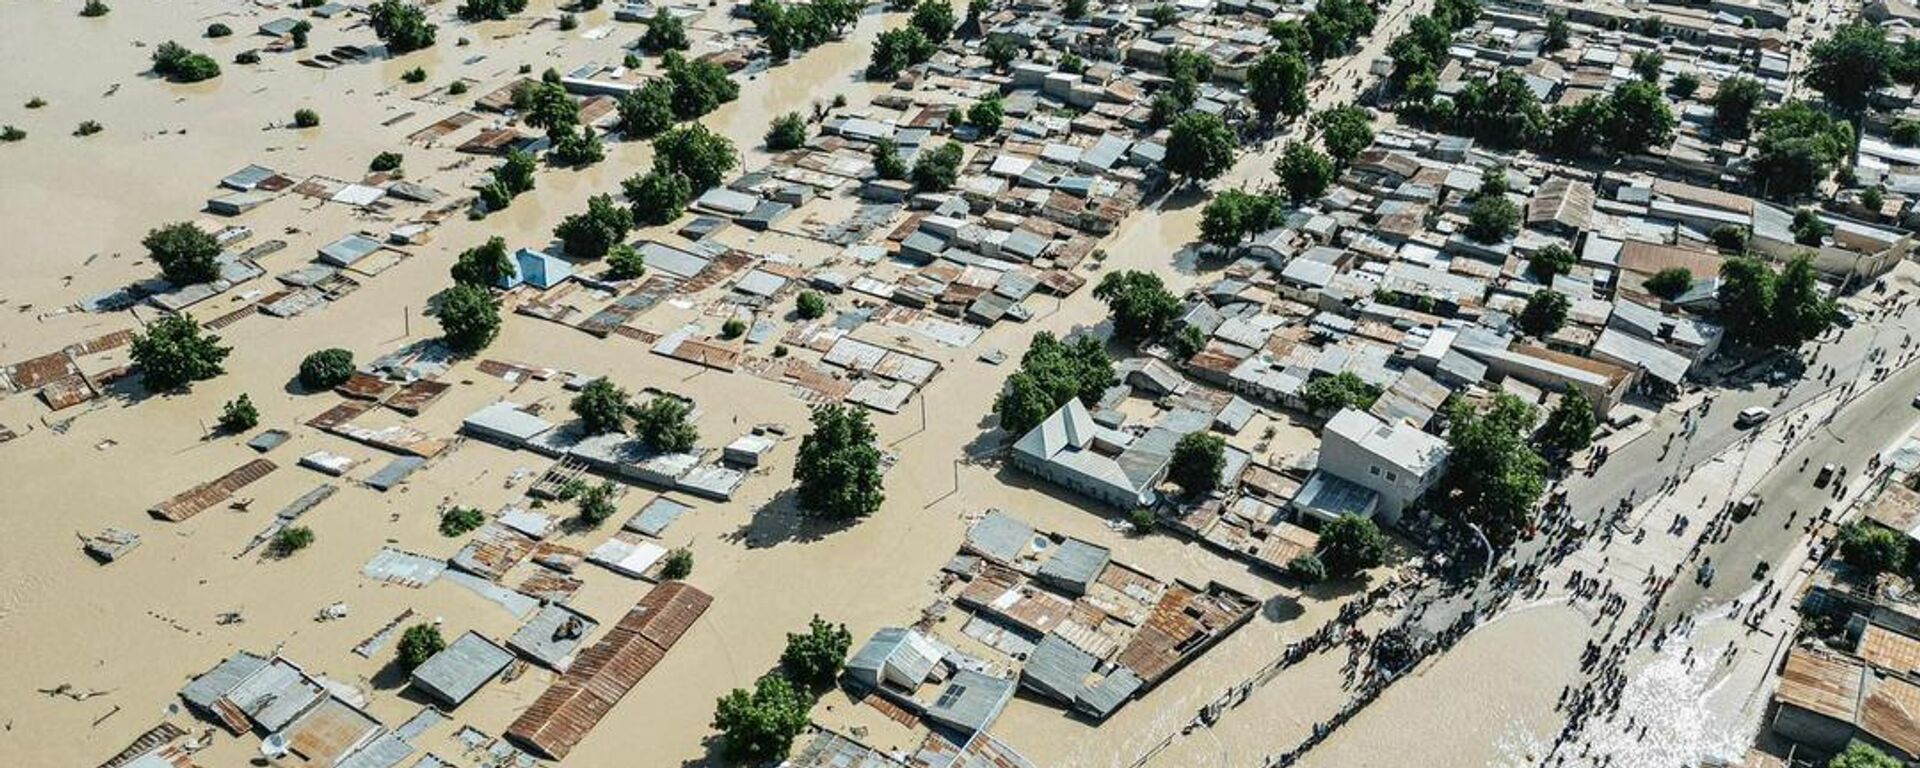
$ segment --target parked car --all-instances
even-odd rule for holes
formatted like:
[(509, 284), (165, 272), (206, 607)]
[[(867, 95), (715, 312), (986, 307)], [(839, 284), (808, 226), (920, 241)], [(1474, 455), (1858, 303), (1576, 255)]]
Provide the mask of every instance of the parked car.
[(1838, 469), (1833, 463), (1827, 463), (1819, 470), (1813, 483), (1815, 488), (1825, 488), (1832, 479)]

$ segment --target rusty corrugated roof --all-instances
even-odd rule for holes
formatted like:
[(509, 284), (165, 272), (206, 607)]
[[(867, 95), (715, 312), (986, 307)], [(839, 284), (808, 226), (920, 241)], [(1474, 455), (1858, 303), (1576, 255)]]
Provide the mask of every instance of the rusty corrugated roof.
[(263, 458), (253, 460), (212, 481), (198, 485), (150, 508), (149, 513), (156, 518), (173, 522), (183, 521), (229, 497), (235, 491), (263, 477), (278, 467), (271, 461)]
[(650, 592), (595, 644), (584, 651), (566, 673), (508, 727), (506, 736), (537, 754), (556, 760), (564, 758), (663, 657), (710, 606), (713, 597), (683, 582), (665, 582)]

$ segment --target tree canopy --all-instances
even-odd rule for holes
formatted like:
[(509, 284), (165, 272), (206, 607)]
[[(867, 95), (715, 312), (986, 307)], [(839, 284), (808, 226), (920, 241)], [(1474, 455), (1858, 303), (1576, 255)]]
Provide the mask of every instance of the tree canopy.
[(1302, 401), (1310, 412), (1323, 414), (1348, 409), (1364, 410), (1372, 406), (1382, 392), (1379, 388), (1367, 383), (1353, 372), (1344, 371), (1337, 374), (1312, 379), (1301, 391)]
[(648, 23), (648, 27), (639, 40), (641, 46), (649, 51), (664, 52), (669, 50), (684, 51), (691, 48), (684, 21), (663, 7), (658, 9)]
[(221, 252), (220, 244), (212, 235), (187, 222), (179, 222), (151, 230), (142, 241), (151, 259), (156, 263), (167, 280), (179, 286), (212, 281), (219, 273), (217, 258)]
[(666, 80), (652, 80), (641, 87), (623, 94), (616, 103), (620, 130), (630, 137), (645, 138), (655, 136), (671, 127), (675, 121), (673, 110), (673, 88)]
[(1343, 515), (1337, 519), (1325, 522), (1320, 528), (1320, 538), (1315, 553), (1325, 567), (1327, 574), (1335, 578), (1347, 578), (1367, 569), (1379, 566), (1384, 561), (1388, 543), (1387, 538), (1372, 520), (1354, 515)]
[(1189, 111), (1182, 114), (1173, 121), (1166, 147), (1164, 163), (1169, 172), (1178, 176), (1203, 180), (1215, 178), (1232, 166), (1237, 149), (1237, 140), (1231, 131), (1219, 117), (1210, 113)]
[(231, 351), (231, 347), (219, 345), (220, 337), (205, 332), (191, 316), (177, 314), (163, 317), (148, 326), (145, 333), (136, 336), (131, 345), (130, 356), (142, 375), (143, 384), (148, 390), (158, 392), (180, 389), (198, 381), (210, 379), (224, 373), (224, 361)]
[(1838, 536), (1838, 551), (1843, 561), (1870, 576), (1889, 571), (1897, 572), (1905, 569), (1909, 560), (1909, 546), (1904, 537), (1896, 531), (1870, 523), (1856, 520), (1842, 527)]
[(466, 0), (456, 8), (456, 14), (459, 19), (470, 22), (506, 20), (510, 15), (523, 12), (527, 5), (527, 0)]
[(1692, 287), (1694, 281), (1691, 271), (1682, 267), (1672, 267), (1657, 272), (1645, 281), (1644, 286), (1648, 292), (1663, 299), (1672, 300), (1682, 295)]
[(692, 451), (698, 440), (698, 430), (690, 421), (692, 408), (687, 402), (677, 397), (657, 396), (645, 404), (632, 408), (635, 430), (644, 443), (654, 450), (667, 453), (678, 453)]
[(790, 112), (774, 119), (770, 124), (764, 138), (765, 146), (771, 151), (785, 151), (800, 148), (807, 140), (807, 123), (798, 112)]
[(629, 406), (627, 392), (604, 377), (589, 382), (571, 402), (571, 410), (580, 420), (583, 429), (589, 436), (622, 431), (625, 415)]
[(1271, 229), (1281, 223), (1284, 211), (1281, 200), (1268, 195), (1249, 193), (1236, 189), (1228, 189), (1216, 194), (1203, 209), (1200, 227), (1202, 239), (1211, 244), (1224, 248), (1236, 246), (1248, 236)]
[(1147, 271), (1126, 270), (1106, 274), (1096, 286), (1093, 295), (1107, 304), (1111, 312), (1116, 336), (1124, 340), (1135, 342), (1158, 337), (1167, 332), (1180, 311), (1179, 299), (1167, 290), (1158, 275)]
[(1843, 111), (1857, 113), (1864, 111), (1873, 92), (1891, 83), (1891, 72), (1897, 52), (1887, 41), (1881, 28), (1868, 22), (1855, 21), (1836, 28), (1831, 36), (1815, 43), (1810, 50), (1809, 62), (1801, 77), (1808, 86), (1821, 93), (1827, 101)]
[(1854, 143), (1852, 127), (1803, 101), (1793, 100), (1760, 114), (1757, 121), (1761, 133), (1755, 143), (1756, 153), (1751, 175), (1769, 196), (1786, 197), (1810, 193), (1835, 170), (1850, 153)]
[(869, 64), (866, 70), (866, 77), (871, 80), (892, 80), (897, 78), (905, 69), (930, 59), (936, 50), (935, 44), (917, 27), (909, 26), (882, 32), (873, 45)]
[(1357, 106), (1347, 105), (1322, 112), (1315, 116), (1314, 123), (1322, 131), (1322, 142), (1330, 156), (1344, 166), (1372, 143), (1371, 119), (1365, 110)]
[(1564, 246), (1554, 244), (1545, 247), (1534, 253), (1528, 260), (1528, 272), (1540, 282), (1550, 284), (1555, 276), (1569, 273), (1577, 261), (1575, 255)]
[(609, 194), (591, 196), (587, 211), (567, 216), (554, 230), (555, 237), (562, 241), (566, 254), (571, 258), (591, 260), (603, 258), (611, 247), (619, 243), (633, 227), (633, 213), (628, 207), (617, 204)]
[(1723, 262), (1718, 296), (1722, 321), (1730, 339), (1740, 344), (1758, 348), (1795, 347), (1818, 336), (1830, 326), (1834, 313), (1833, 303), (1822, 291), (1810, 258), (1804, 255), (1792, 258), (1778, 274), (1766, 263), (1752, 256), (1733, 257)]
[(787, 633), (785, 647), (780, 658), (781, 671), (787, 678), (800, 685), (815, 691), (824, 690), (832, 685), (840, 672), (851, 645), (852, 637), (845, 625), (827, 622), (816, 614), (810, 620), (806, 633)]
[(493, 235), (483, 244), (467, 249), (458, 255), (451, 269), (451, 277), (456, 283), (469, 284), (485, 288), (503, 286), (517, 271), (503, 237)]
[(663, 225), (676, 219), (684, 212), (685, 206), (693, 199), (693, 188), (687, 177), (677, 172), (662, 172), (656, 170), (629, 178), (622, 183), (624, 193), (628, 199), (637, 222), (648, 225)]
[(1765, 86), (1750, 77), (1737, 76), (1720, 82), (1716, 90), (1713, 100), (1715, 127), (1733, 137), (1744, 137), (1748, 134), (1756, 110), (1766, 95)]
[(1888, 755), (1870, 744), (1857, 740), (1850, 743), (1845, 750), (1828, 761), (1825, 768), (1903, 768), (1903, 762)]
[(443, 338), (450, 348), (461, 354), (472, 354), (485, 348), (497, 336), (501, 322), (498, 303), (487, 289), (467, 284), (457, 284), (441, 294), (438, 318), (443, 331)]
[(835, 403), (817, 407), (812, 414), (812, 431), (802, 439), (794, 469), (799, 506), (810, 513), (834, 519), (849, 519), (867, 516), (878, 510), (884, 498), (881, 458), (877, 437), (864, 410)]
[(1562, 393), (1561, 397), (1549, 414), (1541, 430), (1540, 443), (1549, 456), (1564, 458), (1585, 449), (1591, 445), (1594, 431), (1598, 426), (1598, 420), (1593, 403), (1581, 390), (1568, 386)]
[(438, 26), (427, 23), (425, 13), (421, 7), (398, 0), (377, 0), (367, 10), (370, 23), (377, 37), (386, 43), (390, 52), (398, 55), (433, 46)]
[(951, 188), (958, 178), (959, 170), (964, 159), (964, 149), (958, 142), (948, 141), (937, 147), (922, 151), (916, 159), (910, 173), (916, 189), (923, 191), (944, 191)]
[(1201, 431), (1186, 434), (1175, 444), (1168, 470), (1168, 479), (1181, 488), (1184, 493), (1193, 496), (1211, 492), (1218, 487), (1226, 465), (1224, 438), (1209, 432)]
[(1090, 335), (1082, 335), (1069, 342), (1058, 341), (1051, 333), (1043, 331), (1035, 334), (1028, 350), (1022, 357), (1020, 369), (1009, 376), (1005, 386), (994, 402), (994, 412), (999, 415), (1001, 427), (1013, 436), (1023, 435), (1069, 401), (1077, 398), (1084, 404), (1092, 404), (1116, 381), (1111, 361), (1099, 341)]
[(1463, 521), (1478, 526), (1493, 545), (1500, 548), (1511, 544), (1528, 525), (1533, 506), (1545, 489), (1545, 462), (1535, 453), (1528, 439), (1538, 415), (1534, 407), (1511, 395), (1500, 394), (1485, 412), (1478, 411), (1464, 401), (1457, 402), (1450, 411), (1448, 441), (1450, 452), (1440, 497), (1445, 509)]
[(420, 623), (408, 627), (403, 633), (397, 648), (396, 663), (402, 671), (410, 672), (446, 648), (446, 644), (437, 626), (430, 623)]
[(306, 356), (299, 365), (297, 378), (303, 388), (311, 392), (324, 391), (343, 384), (350, 379), (354, 371), (353, 357), (351, 351), (341, 348), (329, 348), (313, 352)]
[(1525, 306), (1516, 319), (1518, 325), (1525, 332), (1536, 337), (1545, 338), (1556, 332), (1565, 324), (1570, 306), (1569, 298), (1557, 291), (1544, 289), (1534, 292), (1527, 300)]
[(1476, 199), (1469, 210), (1469, 220), (1464, 233), (1475, 241), (1488, 244), (1498, 243), (1505, 240), (1517, 231), (1520, 216), (1518, 208), (1505, 194), (1480, 196)]
[(733, 761), (760, 763), (778, 760), (787, 756), (794, 740), (807, 725), (811, 702), (784, 677), (776, 673), (760, 677), (752, 691), (737, 688), (718, 700), (712, 726), (724, 735), (724, 754)]
[(190, 83), (207, 80), (220, 75), (220, 68), (216, 61), (207, 55), (193, 52), (172, 40), (157, 45), (151, 56), (153, 72), (175, 82)]
[(733, 170), (738, 160), (734, 146), (730, 140), (698, 123), (689, 123), (678, 126), (659, 135), (653, 142), (655, 153), (653, 168), (656, 173), (676, 173), (686, 178), (696, 195), (723, 183), (725, 175)]
[(951, 38), (956, 24), (956, 18), (952, 5), (944, 0), (923, 0), (914, 9), (909, 20), (910, 25), (922, 33), (926, 39), (936, 46), (944, 43)]
[(677, 51), (667, 51), (661, 60), (672, 89), (674, 114), (680, 119), (689, 120), (708, 114), (721, 105), (736, 100), (739, 92), (739, 84), (731, 79), (723, 66), (711, 60), (689, 60)]
[(1281, 187), (1290, 201), (1297, 205), (1317, 199), (1325, 193), (1337, 176), (1338, 171), (1332, 159), (1304, 142), (1291, 142), (1285, 149), (1279, 159), (1275, 161), (1274, 173), (1280, 178)]
[(1247, 72), (1248, 97), (1262, 120), (1271, 122), (1277, 115), (1284, 114), (1290, 117), (1304, 114), (1308, 108), (1306, 85), (1310, 75), (1309, 65), (1298, 52), (1271, 50), (1254, 62)]

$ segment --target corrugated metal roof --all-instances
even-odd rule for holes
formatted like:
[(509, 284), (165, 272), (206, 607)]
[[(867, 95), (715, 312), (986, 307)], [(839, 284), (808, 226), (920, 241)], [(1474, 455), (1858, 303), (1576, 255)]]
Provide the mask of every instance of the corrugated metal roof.
[(536, 753), (554, 759), (564, 758), (665, 655), (712, 603), (712, 596), (681, 582), (666, 582), (652, 590), (598, 642), (583, 653), (573, 666), (508, 727), (506, 736)]
[(463, 702), (505, 669), (514, 660), (511, 652), (473, 631), (469, 630), (413, 671), (410, 678), (413, 684), (444, 702), (456, 706)]

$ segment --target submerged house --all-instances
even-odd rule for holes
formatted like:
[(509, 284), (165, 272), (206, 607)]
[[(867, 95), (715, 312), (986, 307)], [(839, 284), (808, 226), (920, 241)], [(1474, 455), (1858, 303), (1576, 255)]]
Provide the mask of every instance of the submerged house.
[(1180, 434), (1157, 425), (1139, 436), (1099, 425), (1085, 406), (1073, 399), (1019, 439), (1013, 447), (1013, 465), (1077, 492), (1122, 510), (1151, 505), (1157, 501), (1156, 487), (1164, 477)]

